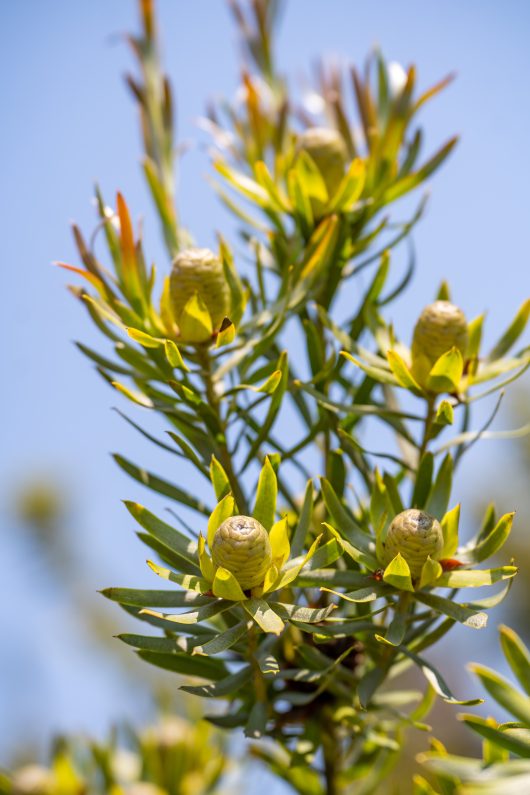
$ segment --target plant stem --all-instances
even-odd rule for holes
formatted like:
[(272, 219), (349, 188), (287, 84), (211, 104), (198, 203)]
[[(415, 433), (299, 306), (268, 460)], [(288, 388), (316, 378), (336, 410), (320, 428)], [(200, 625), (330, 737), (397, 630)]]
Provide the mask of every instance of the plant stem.
[(205, 347), (197, 346), (197, 355), (201, 368), (201, 374), (203, 379), (206, 395), (207, 402), (216, 415), (221, 433), (217, 441), (220, 462), (224, 469), (229, 481), (232, 493), (236, 501), (239, 510), (244, 514), (248, 514), (248, 508), (247, 501), (235, 473), (231, 456), (229, 452), (226, 440), (226, 424), (222, 417), (219, 397), (216, 391), (213, 379), (212, 364), (209, 350)]
[(429, 440), (430, 433), (433, 419), (434, 419), (434, 412), (435, 396), (429, 396), (427, 400), (427, 407), (425, 419), (423, 436), (418, 455), (418, 467), (423, 456), (426, 451)]
[(337, 743), (334, 726), (331, 721), (325, 723), (322, 739), (322, 743), (324, 759), (325, 791), (326, 795), (339, 795), (337, 776), (338, 769), (337, 760)]

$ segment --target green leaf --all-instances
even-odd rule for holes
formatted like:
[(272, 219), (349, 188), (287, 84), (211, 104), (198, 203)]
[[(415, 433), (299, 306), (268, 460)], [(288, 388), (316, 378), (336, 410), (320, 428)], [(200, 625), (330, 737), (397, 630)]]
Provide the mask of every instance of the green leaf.
[(518, 756), (525, 758), (530, 758), (530, 742), (519, 738), (516, 733), (504, 730), (491, 724), (491, 719), (486, 719), (473, 715), (459, 715), (459, 720), (463, 721), (467, 726), (486, 739)]
[(258, 184), (267, 191), (271, 204), (276, 211), (288, 213), (290, 209), (288, 198), (286, 197), (274, 178), (271, 174), (265, 162), (261, 161), (257, 161), (254, 166), (255, 173)]
[(313, 483), (310, 479), (307, 483), (297, 525), (294, 531), (291, 541), (291, 555), (295, 557), (299, 556), (302, 552), (306, 544), (306, 539), (311, 526), (313, 510)]
[(200, 343), (210, 341), (213, 331), (212, 320), (208, 308), (206, 304), (198, 293), (194, 293), (187, 301), (178, 319), (179, 329), (183, 340), (193, 343)]
[(427, 500), (425, 508), (426, 512), (430, 514), (441, 521), (447, 510), (451, 493), (453, 469), (453, 460), (449, 452), (444, 458), (440, 466), (431, 491)]
[(281, 371), (282, 375), (280, 383), (272, 395), (268, 411), (264, 420), (260, 425), (260, 429), (257, 435), (250, 445), (242, 470), (244, 470), (255, 456), (264, 440), (266, 440), (280, 408), (288, 383), (288, 374), (289, 370), (288, 365), (287, 352), (283, 351), (280, 355), (277, 366), (277, 369)]
[(256, 701), (253, 706), (250, 713), (249, 718), (244, 731), (245, 737), (252, 739), (259, 739), (266, 733), (267, 717), (267, 704), (261, 701)]
[(418, 469), (412, 499), (412, 507), (422, 509), (426, 502), (429, 494), (431, 490), (434, 465), (434, 458), (432, 452), (426, 452), (422, 457)]
[(244, 601), (246, 597), (239, 583), (233, 574), (228, 570), (220, 566), (216, 571), (212, 586), (212, 590), (215, 596), (219, 598), (234, 601)]
[(157, 590), (122, 588), (114, 588), (103, 589), (100, 593), (107, 598), (123, 605), (129, 605), (141, 607), (180, 607), (201, 606), (211, 602), (211, 598), (192, 591), (162, 590)]
[(486, 690), (495, 700), (500, 705), (509, 713), (523, 723), (526, 727), (530, 728), (530, 697), (524, 695), (512, 686), (509, 682), (494, 671), (484, 666), (474, 663), (468, 665), (469, 670), (478, 677)]
[(336, 609), (336, 605), (330, 604), (323, 608), (312, 608), (276, 602), (270, 602), (271, 606), (280, 617), (285, 620), (296, 621), (306, 623), (319, 623), (327, 619), (330, 614)]
[(510, 325), (493, 348), (488, 357), (489, 361), (493, 361), (504, 356), (517, 340), (523, 332), (530, 316), (530, 299), (526, 299), (519, 309)]
[(443, 571), (441, 564), (437, 561), (435, 561), (429, 555), (422, 568), (419, 585), (420, 590), (435, 583), (439, 587), (439, 579)]
[(128, 633), (115, 636), (120, 640), (130, 646), (139, 649), (161, 653), (170, 653), (177, 652), (177, 639), (174, 637), (146, 636)]
[(474, 607), (454, 602), (434, 594), (418, 591), (416, 595), (417, 600), (459, 622), (474, 629), (481, 629), (485, 627), (487, 623), (487, 615)]
[(359, 158), (355, 158), (352, 162), (343, 178), (331, 203), (329, 209), (330, 212), (338, 212), (351, 210), (360, 198), (364, 188), (366, 177), (366, 169), (364, 161)]
[(490, 585), (502, 580), (509, 579), (515, 576), (517, 572), (517, 567), (513, 566), (504, 566), (495, 569), (479, 570), (475, 570), (457, 569), (444, 573), (437, 582), (437, 587), (459, 588), (474, 587), (480, 587)]
[(354, 357), (348, 351), (341, 351), (340, 354), (342, 356), (359, 368), (378, 383), (385, 383), (394, 386), (399, 386), (400, 382), (392, 372), (382, 368), (369, 365)]
[(474, 549), (466, 550), (465, 559), (475, 562), (481, 562), (492, 556), (503, 546), (510, 534), (515, 513), (513, 512), (502, 516), (493, 529), (484, 539), (480, 541)]
[(424, 392), (413, 376), (410, 369), (406, 363), (397, 352), (393, 350), (389, 350), (387, 353), (387, 357), (391, 370), (398, 382), (401, 386), (419, 396), (424, 396)]
[(194, 610), (177, 614), (165, 614), (147, 609), (140, 610), (140, 614), (150, 615), (162, 621), (166, 622), (171, 626), (175, 624), (194, 624), (213, 617), (234, 606), (229, 601), (220, 598), (215, 601), (204, 606), (199, 607)]
[(383, 642), (392, 646), (399, 646), (403, 641), (407, 627), (407, 618), (406, 614), (398, 610), (396, 611), (384, 637), (376, 634), (374, 638), (380, 642)]
[(231, 494), (227, 494), (218, 504), (209, 517), (207, 531), (207, 539), (210, 550), (212, 549), (213, 542), (216, 531), (225, 520), (234, 515), (235, 505), (235, 500)]
[(189, 372), (189, 368), (185, 364), (183, 359), (177, 346), (172, 340), (168, 339), (164, 340), (165, 353), (166, 357), (171, 367), (181, 369), (186, 372)]
[[(358, 549), (348, 541), (341, 537), (337, 530), (329, 524), (325, 522), (323, 524), (333, 535), (343, 551), (351, 557), (355, 562), (363, 565), (371, 571), (375, 571), (379, 568), (379, 564), (375, 556), (369, 553), (365, 553)], [(320, 567), (320, 565), (326, 565), (336, 558), (332, 558), (332, 559), (323, 564), (319, 561), (315, 563), (315, 567)], [(317, 554), (322, 553), (324, 548), (321, 548)]]
[(286, 518), (283, 518), (272, 526), (269, 536), (272, 552), (273, 561), (278, 568), (279, 571), (288, 559), (290, 554), (290, 547), (287, 530), (288, 526)]
[(459, 700), (455, 698), (441, 674), (435, 667), (426, 660), (408, 649), (404, 646), (400, 646), (400, 651), (406, 656), (413, 660), (420, 669), (429, 683), (440, 697), (449, 704), (469, 706), (483, 703), (483, 699)]
[(346, 539), (358, 549), (372, 557), (373, 551), (373, 544), (370, 539), (359, 527), (351, 515), (343, 505), (329, 481), (325, 478), (321, 478), (321, 488), (324, 501), (331, 518), (341, 536)]
[(373, 695), (377, 689), (385, 680), (387, 673), (386, 669), (382, 666), (377, 666), (368, 670), (360, 679), (357, 689), (357, 694), (362, 708), (365, 709), (367, 708)]
[(198, 554), (201, 573), (204, 578), (209, 582), (213, 582), (215, 575), (215, 568), (212, 559), (205, 550), (206, 542), (201, 532), (198, 539)]
[(210, 466), (210, 476), (217, 500), (220, 501), (230, 492), (230, 483), (223, 467), (214, 455), (212, 454)]
[(448, 425), (452, 425), (454, 422), (454, 412), (452, 404), (447, 400), (443, 399), (440, 403), (437, 408), (434, 420), (434, 424), (442, 428)]
[(257, 488), (256, 500), (253, 512), (253, 517), (258, 521), (269, 531), (273, 527), (276, 511), (276, 505), (278, 489), (276, 474), (271, 464), (268, 456), (266, 456), (259, 478)]
[(189, 539), (173, 527), (164, 522), (138, 503), (130, 501), (125, 501), (126, 508), (136, 521), (154, 537), (185, 560), (192, 564), (195, 571), (186, 573), (198, 573), (197, 544)]
[(196, 646), (193, 651), (193, 655), (199, 654), (202, 655), (216, 655), (229, 649), (248, 632), (251, 622), (246, 620), (243, 620), (227, 630), (217, 635), (213, 638), (200, 646)]
[[(202, 697), (213, 698), (219, 697), (223, 698), (236, 692), (242, 688), (251, 679), (252, 671), (251, 666), (246, 666), (236, 673), (223, 678), (209, 685), (197, 686), (181, 686), (180, 689), (188, 693)], [(219, 663), (219, 661), (208, 658), (204, 659), (211, 663)], [(192, 663), (196, 663), (200, 658), (190, 658)]]
[(499, 628), (501, 645), (505, 656), (512, 670), (518, 681), (528, 695), (530, 695), (530, 652), (516, 632), (507, 626), (501, 625)]
[(126, 330), (129, 337), (140, 344), (144, 347), (151, 348), (159, 348), (163, 343), (163, 339), (155, 338), (148, 334), (138, 329), (128, 327)]
[(439, 557), (441, 559), (452, 558), (458, 547), (459, 520), (460, 518), (460, 504), (457, 504), (455, 507), (445, 514), (441, 522), (442, 532), (443, 530), (444, 545)]
[(267, 602), (261, 599), (250, 599), (243, 602), (243, 607), (264, 632), (279, 635), (285, 627), (284, 623), (274, 610), (269, 606)]
[(298, 153), (295, 164), (295, 170), (300, 186), (305, 194), (323, 203), (328, 202), (328, 194), (325, 182), (318, 168), (312, 158), (306, 151), (303, 150)]
[(134, 479), (143, 485), (152, 490), (189, 507), (204, 515), (209, 516), (212, 510), (188, 492), (160, 478), (137, 466), (119, 454), (114, 454), (113, 457), (117, 464), (122, 469)]
[(407, 562), (399, 552), (387, 566), (384, 572), (383, 577), (384, 582), (398, 589), (413, 592), (414, 590), (412, 583), (410, 569)]
[(148, 560), (147, 563), (153, 572), (162, 578), (181, 585), (185, 589), (203, 594), (209, 590), (210, 584), (205, 580), (203, 578), (187, 574), (180, 574), (164, 568), (156, 564), (152, 561)]
[(462, 377), (464, 364), (462, 354), (458, 348), (453, 347), (439, 358), (432, 367), (429, 374), (427, 384), (428, 388), (436, 392), (446, 392), (453, 393), (458, 392), (460, 381)]
[(199, 658), (192, 657), (183, 653), (159, 653), (147, 650), (138, 650), (138, 656), (142, 659), (160, 668), (180, 674), (213, 680), (221, 680), (226, 673), (226, 669), (221, 661), (211, 659), (207, 657)]

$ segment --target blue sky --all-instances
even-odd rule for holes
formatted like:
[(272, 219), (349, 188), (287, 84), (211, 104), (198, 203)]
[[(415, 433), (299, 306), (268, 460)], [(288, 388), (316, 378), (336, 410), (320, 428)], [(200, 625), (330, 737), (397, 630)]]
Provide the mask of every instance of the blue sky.
[[(137, 28), (136, 4), (130, 0), (91, 0), (90, 4), (57, 0), (0, 3), (3, 40), (0, 56), (2, 190), (0, 194), (4, 336), (10, 342), (3, 346), (2, 434), (0, 556), (6, 568), (0, 582), (0, 635), (4, 649), (0, 655), (0, 764), (27, 732), (41, 748), (51, 730), (79, 729), (103, 732), (115, 714), (139, 718), (148, 711), (148, 703), (86, 640), (82, 628), (62, 603), (61, 588), (29, 543), (21, 540), (8, 506), (13, 487), (37, 472), (54, 472), (75, 509), (69, 536), (86, 567), (86, 581), (78, 585), (86, 595), (107, 584), (147, 584), (143, 552), (119, 499), (139, 496), (138, 489), (115, 466), (107, 452), (119, 450), (148, 464), (159, 459), (109, 408), (119, 402), (71, 343), (74, 339), (100, 344), (84, 313), (64, 288), (65, 274), (51, 266), (53, 260), (77, 261), (68, 226), (73, 218), (87, 231), (93, 227), (92, 186), (97, 179), (110, 201), (116, 189), (123, 191), (135, 218), (146, 216), (146, 247), (151, 258), (167, 266), (139, 168), (140, 143), (135, 109), (121, 78), (132, 63), (121, 34)], [(527, 245), (530, 198), (529, 5), (523, 0), (448, 0), (444, 3), (334, 0), (289, 0), (277, 47), (281, 68), (297, 80), (319, 53), (358, 63), (375, 42), (390, 59), (418, 65), (420, 85), (426, 87), (453, 70), (459, 78), (424, 114), (428, 149), (433, 150), (457, 131), (463, 138), (451, 160), (431, 183), (433, 195), (427, 216), (415, 235), (419, 270), (406, 298), (392, 308), (392, 320), (407, 339), (419, 308), (430, 300), (441, 277), (450, 280), (455, 298), (470, 317), (488, 308), (487, 342), (508, 322), (530, 287)], [(238, 55), (229, 15), (222, 0), (159, 0), (165, 61), (177, 94), (179, 140), (197, 140), (196, 118), (202, 114), (207, 99), (235, 94)], [(181, 216), (201, 245), (213, 244), (215, 231), (226, 226), (226, 217), (205, 181), (209, 164), (203, 147), (194, 146), (185, 155), (178, 180)], [(494, 443), (469, 460), (460, 489), (479, 488), (487, 471), (508, 452)]]

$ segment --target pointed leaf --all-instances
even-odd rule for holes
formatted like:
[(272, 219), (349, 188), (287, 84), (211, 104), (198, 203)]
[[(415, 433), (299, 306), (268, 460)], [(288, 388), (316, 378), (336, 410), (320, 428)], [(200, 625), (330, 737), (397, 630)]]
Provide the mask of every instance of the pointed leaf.
[(394, 587), (399, 589), (413, 592), (414, 590), (412, 583), (410, 569), (407, 562), (399, 552), (392, 561), (387, 566), (384, 572), (383, 577), (384, 582)]
[(228, 570), (222, 567), (218, 567), (213, 580), (212, 589), (214, 595), (221, 599), (236, 601), (242, 601), (247, 598), (235, 576)]
[(258, 481), (255, 506), (253, 512), (253, 517), (258, 521), (270, 532), (274, 521), (276, 510), (277, 492), (278, 490), (276, 474), (271, 464), (268, 456), (266, 456)]

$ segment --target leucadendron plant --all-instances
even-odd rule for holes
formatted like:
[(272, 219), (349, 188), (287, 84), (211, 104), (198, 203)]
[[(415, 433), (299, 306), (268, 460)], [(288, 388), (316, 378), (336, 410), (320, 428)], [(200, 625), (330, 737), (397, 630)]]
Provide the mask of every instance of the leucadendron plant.
[[(210, 251), (179, 225), (174, 193), (174, 150), (171, 91), (159, 63), (153, 5), (143, 0), (141, 36), (130, 38), (141, 75), (127, 79), (141, 111), (145, 151), (144, 168), (166, 242), (168, 259), (149, 269), (140, 232), (121, 193), (112, 208), (97, 194), (100, 229), (108, 248), (103, 262), (75, 226), (74, 233), (84, 268), (67, 266), (87, 280), (88, 288), (73, 288), (113, 350), (113, 356), (79, 345), (101, 374), (136, 410), (163, 417), (168, 437), (161, 440), (133, 419), (127, 420), (167, 454), (165, 475), (156, 475), (118, 454), (115, 462), (138, 483), (138, 497), (150, 489), (183, 509), (163, 519), (136, 501), (125, 503), (150, 551), (149, 565), (161, 584), (153, 589), (109, 588), (102, 593), (143, 622), (144, 631), (120, 636), (145, 662), (175, 672), (180, 689), (205, 699), (208, 720), (222, 729), (240, 731), (256, 742), (251, 750), (302, 795), (387, 792), (388, 777), (403, 748), (407, 729), (429, 731), (424, 719), (437, 696), (451, 704), (476, 704), (476, 694), (458, 698), (424, 653), (458, 622), (475, 632), (487, 624), (487, 611), (502, 602), (517, 571), (512, 562), (496, 558), (511, 530), (513, 514), (488, 512), (481, 527), (459, 533), (460, 506), (450, 497), (458, 464), (473, 442), (496, 434), (486, 426), (472, 430), (472, 403), (501, 389), (530, 366), (529, 348), (509, 354), (523, 332), (530, 310), (527, 300), (489, 354), (481, 350), (482, 317), (467, 322), (466, 309), (452, 303), (446, 284), (419, 315), (410, 348), (399, 342), (384, 313), (409, 282), (414, 264), (397, 280), (390, 260), (422, 215), (425, 198), (405, 223), (394, 220), (393, 202), (421, 187), (445, 160), (456, 139), (421, 161), (418, 113), (450, 80), (418, 93), (416, 70), (389, 63), (376, 51), (362, 69), (341, 73), (322, 66), (309, 95), (296, 96), (276, 67), (272, 38), (279, 4), (271, 0), (231, 3), (244, 50), (242, 82), (235, 101), (210, 110), (201, 124), (211, 136), (215, 187), (242, 234), (236, 245), (220, 234), (218, 251)], [(386, 451), (374, 454), (367, 439), (375, 421), (383, 423), (396, 442)], [(413, 692), (401, 687), (399, 675), (413, 665), (426, 686)], [(334, 299), (346, 288), (349, 298), (346, 314)], [(482, 586), (492, 586), (490, 595), (473, 595)]]

